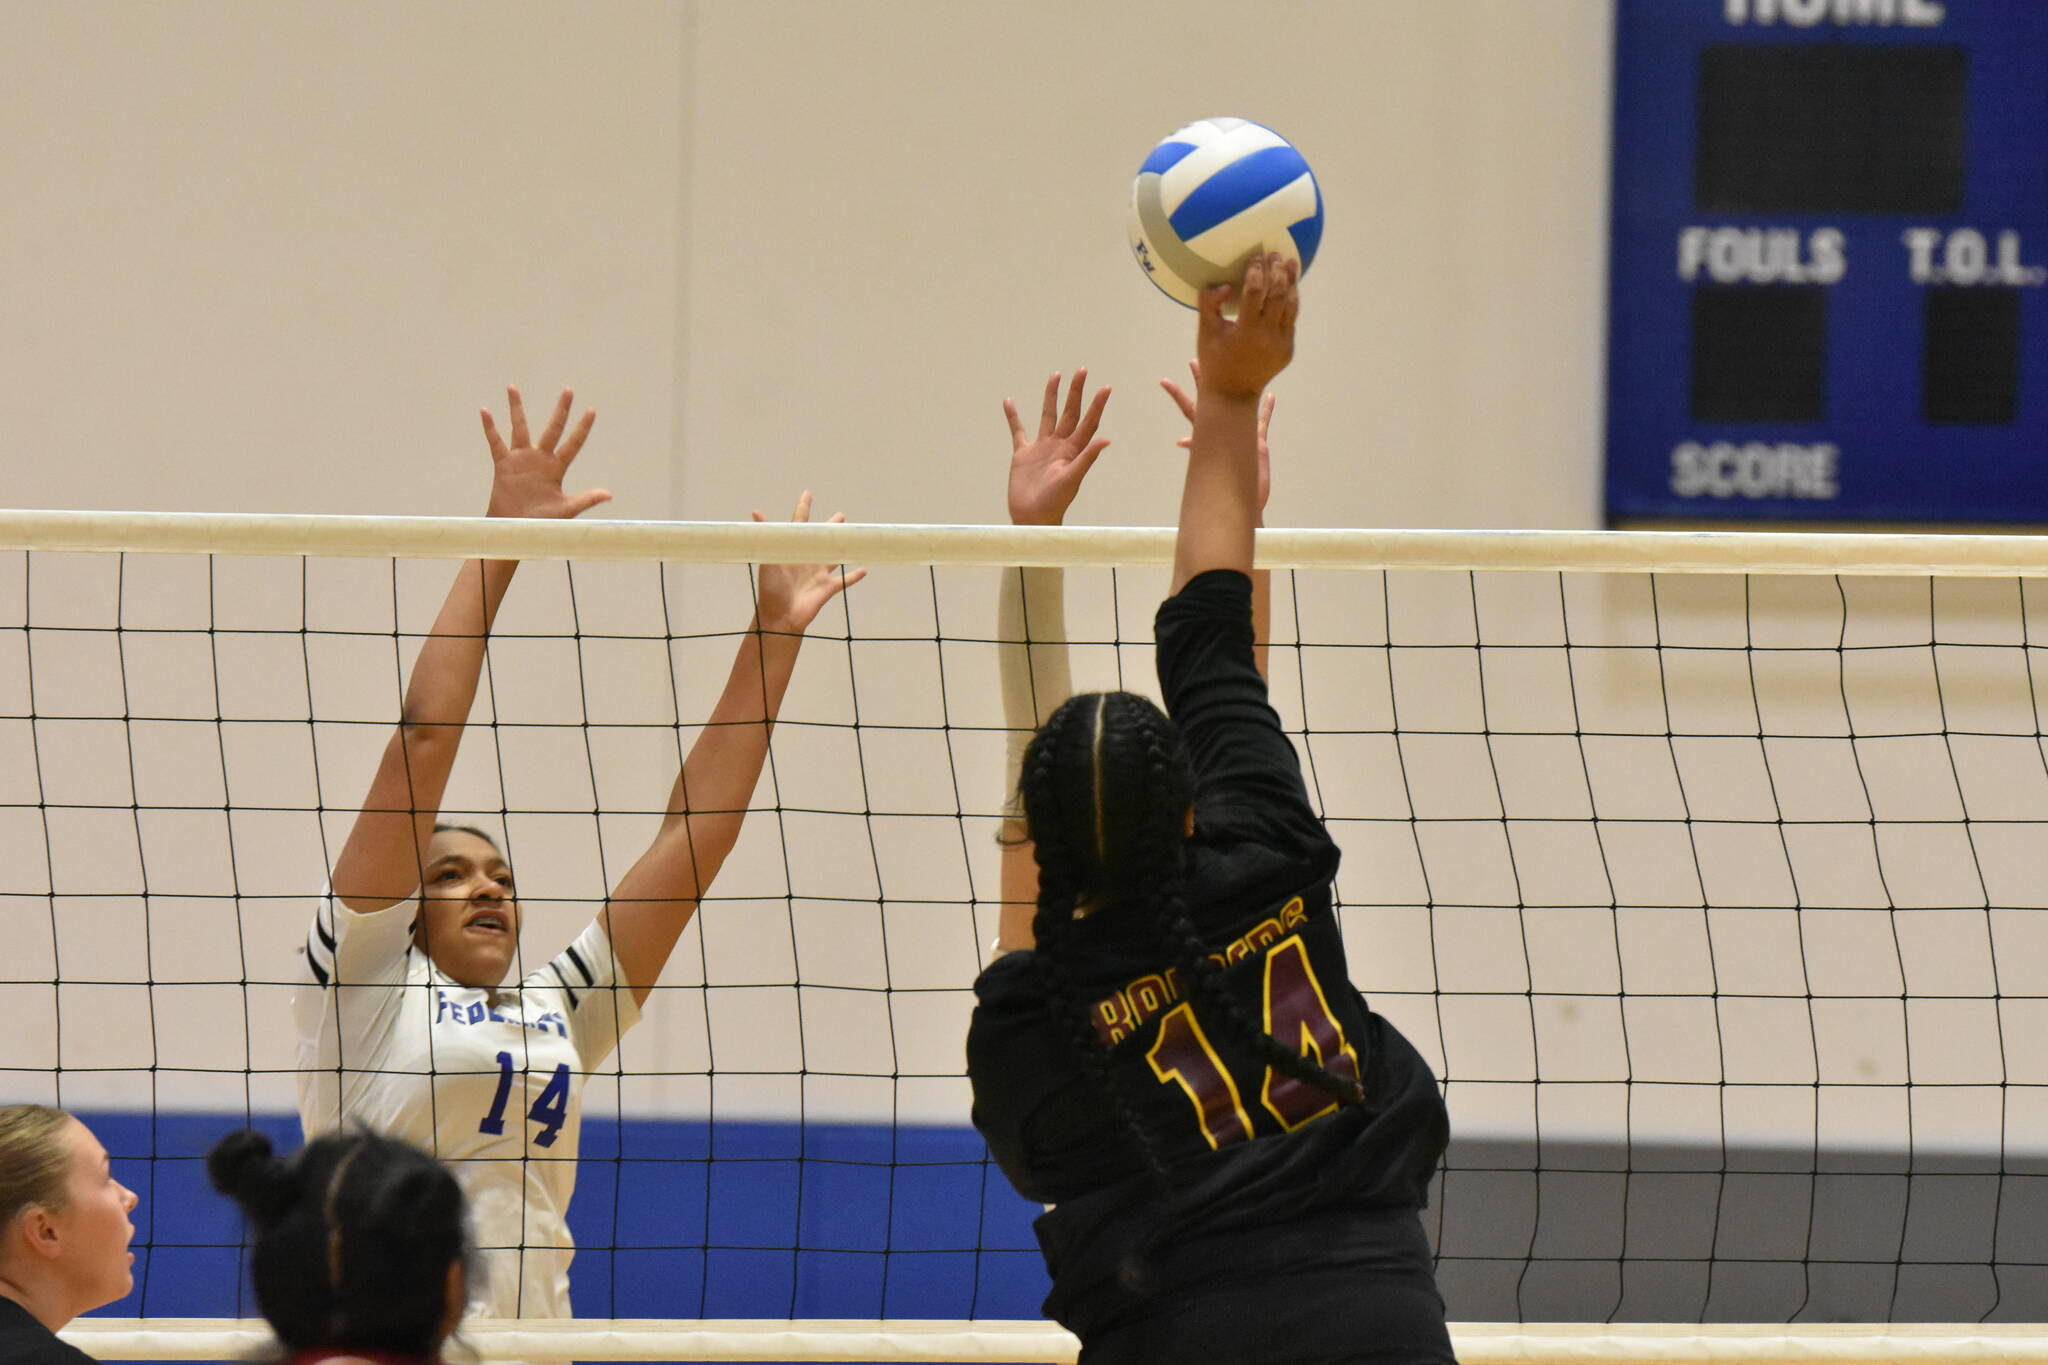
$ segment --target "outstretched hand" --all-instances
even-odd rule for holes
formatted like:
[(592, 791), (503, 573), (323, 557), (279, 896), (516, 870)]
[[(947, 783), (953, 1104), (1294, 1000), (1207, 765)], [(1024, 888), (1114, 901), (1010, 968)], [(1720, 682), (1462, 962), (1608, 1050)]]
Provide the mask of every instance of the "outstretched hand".
[[(1258, 410), (1257, 433), (1258, 486), (1257, 501), (1262, 512), (1270, 496), (1270, 459), (1269, 430), (1277, 396), (1268, 391), (1264, 397)], [(1192, 424), (1195, 413), (1195, 399), (1171, 379), (1161, 378), (1160, 386), (1174, 401), (1186, 419)], [(1190, 360), (1189, 366), (1196, 389), (1200, 388), (1201, 368), (1200, 360)], [(1183, 449), (1191, 448), (1192, 435), (1179, 438), (1175, 445)]]
[(1008, 510), (1014, 525), (1059, 525), (1087, 473), (1110, 441), (1095, 435), (1111, 392), (1106, 386), (1098, 391), (1083, 413), (1081, 403), (1088, 371), (1084, 367), (1074, 372), (1063, 411), (1059, 402), (1060, 373), (1051, 374), (1045, 388), (1037, 437), (1028, 441), (1014, 401), (1006, 397), (1003, 406), (1014, 444), (1008, 484)]
[[(1197, 353), (1204, 378), (1199, 386), (1201, 392), (1238, 400), (1254, 400), (1292, 358), (1298, 308), (1299, 264), (1274, 253), (1255, 255), (1247, 266), (1241, 289), (1226, 284), (1204, 290), (1200, 296)], [(1221, 308), (1235, 294), (1238, 300), (1236, 320), (1225, 319)]]
[[(757, 616), (761, 630), (794, 635), (804, 632), (830, 599), (867, 576), (865, 567), (846, 570), (841, 566), (828, 564), (757, 565)], [(812, 503), (811, 491), (802, 492), (790, 521), (798, 523), (808, 522)], [(835, 513), (828, 522), (839, 523), (845, 521), (844, 513)], [(758, 523), (768, 520), (756, 509), (751, 518)]]
[(511, 428), (509, 445), (500, 434), (491, 410), (481, 409), (481, 417), (494, 465), (493, 482), (487, 515), (502, 517), (571, 518), (612, 499), (608, 490), (595, 489), (572, 495), (564, 493), (562, 480), (584, 444), (595, 420), (595, 410), (587, 410), (564, 436), (573, 401), (573, 392), (564, 388), (538, 441), (530, 439), (522, 397), (516, 386), (507, 389)]

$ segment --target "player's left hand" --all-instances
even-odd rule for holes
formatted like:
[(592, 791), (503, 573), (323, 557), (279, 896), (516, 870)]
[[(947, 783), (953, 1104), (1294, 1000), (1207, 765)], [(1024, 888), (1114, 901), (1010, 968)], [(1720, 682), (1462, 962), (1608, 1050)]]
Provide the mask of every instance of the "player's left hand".
[[(757, 618), (761, 629), (773, 633), (799, 634), (805, 631), (828, 601), (866, 576), (866, 568), (845, 569), (841, 566), (826, 564), (764, 565), (757, 566)], [(808, 522), (812, 503), (812, 493), (808, 489), (801, 494), (790, 521), (800, 523)], [(767, 518), (758, 509), (751, 513), (753, 521), (766, 522)], [(845, 522), (844, 513), (836, 513), (828, 520), (832, 523)]]
[[(1258, 506), (1262, 513), (1271, 494), (1269, 430), (1277, 396), (1269, 390), (1260, 404), (1257, 426)], [(1196, 400), (1171, 379), (1162, 378), (1159, 385), (1172, 398), (1186, 419), (1193, 424)], [(1189, 366), (1195, 386), (1199, 391), (1200, 377), (1200, 360), (1190, 360)], [(1182, 449), (1190, 449), (1192, 436), (1182, 436), (1175, 444)]]
[(1015, 403), (1007, 397), (1002, 403), (1014, 445), (1008, 484), (1008, 509), (1013, 525), (1059, 525), (1087, 473), (1110, 440), (1095, 436), (1111, 390), (1101, 387), (1083, 413), (1081, 402), (1087, 376), (1085, 367), (1074, 372), (1063, 411), (1059, 401), (1060, 373), (1054, 372), (1046, 383), (1037, 438), (1028, 440)]

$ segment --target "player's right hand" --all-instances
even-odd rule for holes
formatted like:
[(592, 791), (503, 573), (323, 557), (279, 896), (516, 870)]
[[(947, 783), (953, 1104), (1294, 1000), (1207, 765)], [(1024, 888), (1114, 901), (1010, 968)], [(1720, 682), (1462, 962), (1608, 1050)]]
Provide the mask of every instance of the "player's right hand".
[(1060, 373), (1054, 372), (1046, 382), (1037, 437), (1028, 440), (1014, 401), (1006, 397), (1003, 406), (1013, 442), (1007, 500), (1011, 521), (1018, 525), (1059, 525), (1091, 466), (1111, 441), (1095, 436), (1111, 390), (1101, 387), (1083, 414), (1081, 401), (1087, 375), (1086, 367), (1075, 370), (1063, 410), (1059, 401)]
[[(1272, 252), (1251, 258), (1240, 289), (1225, 284), (1203, 291), (1200, 297), (1197, 354), (1201, 368), (1200, 394), (1244, 401), (1255, 400), (1292, 358), (1298, 303), (1299, 265)], [(1238, 298), (1237, 316), (1233, 321), (1222, 316), (1223, 304), (1234, 295)]]
[(482, 423), (494, 465), (493, 482), (487, 516), (502, 517), (570, 518), (612, 499), (608, 490), (595, 489), (569, 496), (561, 486), (565, 473), (580, 451), (595, 420), (594, 410), (586, 410), (573, 429), (564, 434), (573, 401), (572, 391), (563, 389), (549, 422), (536, 442), (530, 438), (521, 394), (515, 385), (507, 389), (511, 430), (509, 443), (501, 436), (490, 409), (481, 410)]

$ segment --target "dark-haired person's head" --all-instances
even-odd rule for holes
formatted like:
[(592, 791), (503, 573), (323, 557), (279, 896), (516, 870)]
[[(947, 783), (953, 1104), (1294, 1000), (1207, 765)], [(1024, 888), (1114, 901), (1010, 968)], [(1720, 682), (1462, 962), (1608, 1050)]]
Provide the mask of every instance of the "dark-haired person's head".
[(466, 825), (438, 824), (425, 854), (419, 916), (414, 931), (415, 942), (448, 978), (465, 986), (494, 989), (503, 983), (516, 957), (521, 918), (511, 868), (498, 843), (481, 829)]
[(1075, 695), (1051, 715), (1028, 747), (1020, 774), (1020, 794), (1040, 871), (1038, 908), (1033, 922), (1039, 977), (1049, 1011), (1108, 1096), (1129, 1139), (1156, 1176), (1165, 1176), (1153, 1141), (1111, 1070), (1089, 1006), (1078, 989), (1075, 921), (1093, 914), (1117, 917), (1153, 942), (1161, 965), (1178, 969), (1183, 989), (1200, 999), (1199, 1012), (1221, 1026), (1219, 1039), (1348, 1104), (1363, 1098), (1355, 1079), (1335, 1075), (1268, 1033), (1215, 984), (1217, 962), (1189, 914), (1188, 849), (1194, 830), (1192, 769), (1176, 725), (1154, 702), (1133, 693), (1111, 692)]
[[(1192, 784), (1184, 749), (1174, 723), (1149, 699), (1127, 691), (1075, 695), (1053, 712), (1028, 748), (1020, 772), (1020, 795), (1040, 870), (1040, 919), (1069, 920), (1078, 909), (1087, 914), (1147, 900), (1179, 875), (1191, 824)], [(1038, 941), (1057, 940), (1064, 924), (1036, 926)]]
[(259, 1306), (284, 1347), (291, 1352), (331, 1349), (374, 1352), (415, 1359), (434, 1359), (458, 1322), (466, 1303), (470, 1259), (464, 1196), (453, 1175), (439, 1161), (407, 1143), (366, 1132), (328, 1133), (280, 1160), (265, 1135), (246, 1130), (226, 1137), (207, 1157), (213, 1186), (239, 1203), (250, 1225), (251, 1278)]
[(124, 1297), (133, 1287), (130, 1214), (138, 1197), (115, 1180), (106, 1150), (82, 1122), (60, 1109), (34, 1104), (0, 1106), (0, 1295), (19, 1303), (53, 1332), (79, 1314)]

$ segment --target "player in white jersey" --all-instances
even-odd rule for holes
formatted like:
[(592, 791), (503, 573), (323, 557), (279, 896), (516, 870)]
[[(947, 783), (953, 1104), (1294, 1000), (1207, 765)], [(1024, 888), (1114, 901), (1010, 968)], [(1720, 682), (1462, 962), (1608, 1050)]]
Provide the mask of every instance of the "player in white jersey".
[[(415, 664), (398, 725), (313, 918), (294, 1004), (300, 1050), (299, 1103), (307, 1138), (355, 1121), (426, 1148), (453, 1165), (467, 1190), (484, 1272), (475, 1309), (488, 1316), (566, 1317), (572, 1240), (565, 1220), (575, 1180), (582, 1084), (631, 1026), (696, 905), (737, 838), (805, 630), (827, 600), (863, 575), (820, 565), (759, 567), (756, 617), (741, 643), (724, 691), (678, 775), (660, 832), (574, 943), (512, 987), (504, 982), (517, 956), (520, 915), (510, 868), (498, 846), (481, 831), (439, 823), (440, 804), (477, 688), (488, 634), (517, 562), (490, 560), (463, 564)], [(589, 434), (593, 412), (567, 430), (572, 398), (565, 390), (540, 437), (531, 440), (518, 391), (511, 390), (509, 443), (483, 413), (494, 469), (489, 516), (572, 517), (610, 498), (601, 489), (568, 496), (561, 480)], [(808, 520), (808, 492), (793, 519)]]

